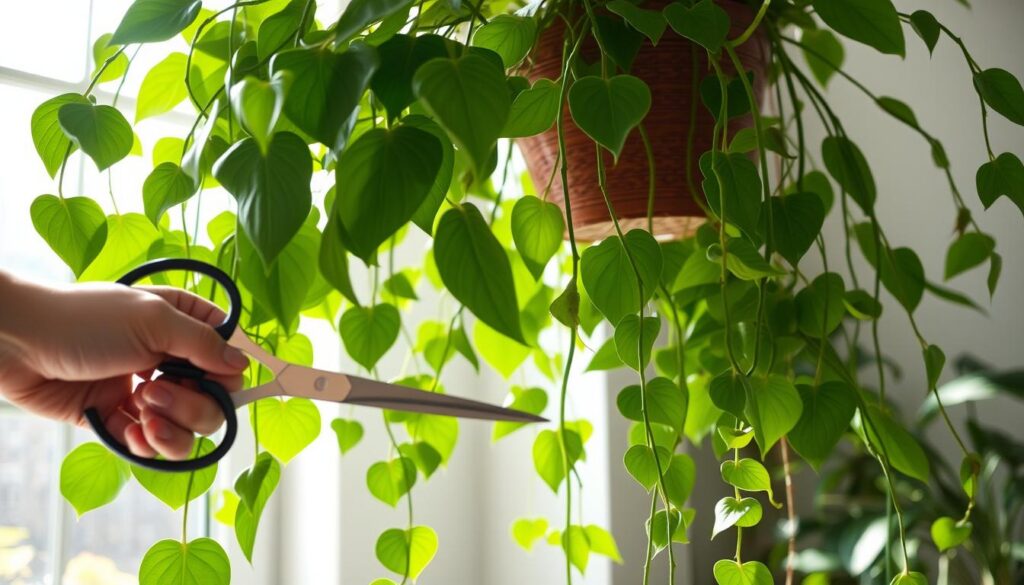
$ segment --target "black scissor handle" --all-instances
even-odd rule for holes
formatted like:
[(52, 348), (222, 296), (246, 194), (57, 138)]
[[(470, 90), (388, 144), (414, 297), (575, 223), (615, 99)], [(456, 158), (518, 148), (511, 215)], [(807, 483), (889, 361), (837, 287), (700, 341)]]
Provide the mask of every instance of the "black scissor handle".
[[(228, 392), (218, 383), (205, 377), (207, 373), (187, 362), (175, 361), (166, 361), (157, 368), (163, 373), (178, 378), (196, 380), (199, 391), (206, 394), (216, 402), (223, 412), (226, 423), (226, 431), (220, 444), (211, 452), (194, 459), (175, 461), (143, 457), (134, 454), (108, 431), (101, 416), (95, 408), (88, 409), (83, 413), (95, 433), (107, 447), (122, 457), (140, 466), (155, 470), (171, 472), (184, 472), (200, 470), (214, 464), (225, 456), (232, 446), (237, 436), (238, 422), (234, 404)], [(181, 270), (199, 273), (214, 279), (222, 286), (229, 298), (230, 306), (228, 314), (223, 322), (215, 328), (220, 336), (227, 341), (236, 329), (241, 310), (241, 298), (236, 284), (227, 274), (217, 267), (201, 261), (190, 259), (161, 259), (145, 263), (122, 276), (117, 282), (129, 286), (145, 277), (164, 271)]]

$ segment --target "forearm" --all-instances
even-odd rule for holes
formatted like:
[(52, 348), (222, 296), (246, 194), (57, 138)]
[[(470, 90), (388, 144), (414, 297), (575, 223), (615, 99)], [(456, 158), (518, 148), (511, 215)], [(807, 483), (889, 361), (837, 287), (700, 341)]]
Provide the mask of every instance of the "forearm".
[(7, 272), (0, 271), (0, 395), (4, 394), (5, 388), (10, 387), (16, 382), (13, 378), (20, 378), (23, 371), (19, 366), (29, 352), (27, 341), (27, 335), (33, 316), (29, 306), (33, 285), (15, 277)]

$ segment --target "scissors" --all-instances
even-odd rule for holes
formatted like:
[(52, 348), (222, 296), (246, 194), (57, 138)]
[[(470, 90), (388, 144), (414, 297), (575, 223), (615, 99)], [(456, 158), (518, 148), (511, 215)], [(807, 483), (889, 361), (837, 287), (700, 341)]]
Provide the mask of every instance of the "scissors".
[(157, 368), (167, 375), (196, 381), (199, 391), (213, 399), (222, 410), (226, 421), (226, 429), (221, 443), (208, 453), (190, 460), (174, 461), (136, 456), (106, 429), (103, 419), (93, 407), (83, 413), (94, 431), (107, 447), (124, 458), (140, 466), (156, 470), (173, 472), (194, 471), (210, 466), (225, 456), (236, 439), (238, 427), (236, 409), (263, 398), (285, 396), (422, 413), (498, 421), (523, 422), (546, 422), (544, 418), (527, 413), (482, 402), (294, 364), (272, 355), (248, 337), (238, 325), (242, 305), (239, 290), (232, 278), (216, 266), (193, 259), (160, 259), (145, 263), (124, 275), (116, 282), (129, 286), (148, 276), (170, 270), (182, 270), (202, 274), (211, 278), (222, 286), (229, 300), (230, 308), (225, 320), (214, 328), (229, 344), (241, 350), (271, 370), (275, 377), (272, 381), (240, 392), (229, 393), (216, 381), (206, 378), (206, 372), (187, 362), (166, 360)]

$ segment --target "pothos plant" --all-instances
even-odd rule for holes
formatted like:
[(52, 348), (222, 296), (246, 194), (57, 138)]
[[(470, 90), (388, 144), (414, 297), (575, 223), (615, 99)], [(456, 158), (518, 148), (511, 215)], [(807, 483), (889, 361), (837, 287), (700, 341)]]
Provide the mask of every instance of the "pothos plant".
[[(988, 160), (977, 172), (977, 193), (986, 208), (1004, 195), (1024, 209), (1024, 168), (1014, 153), (996, 154), (988, 137), (988, 110), (1024, 125), (1024, 91), (1011, 73), (978, 65), (958, 35), (927, 12), (899, 13), (889, 0), (662, 1), (542, 0), (523, 6), (511, 0), (352, 0), (336, 19), (311, 0), (242, 0), (212, 9), (198, 0), (135, 0), (114, 32), (96, 40), (96, 70), (86, 91), (49, 98), (32, 115), (33, 140), (58, 194), (39, 196), (30, 210), (37, 230), (80, 280), (112, 279), (145, 258), (180, 256), (213, 261), (238, 279), (244, 298), (243, 328), (273, 353), (309, 364), (312, 343), (298, 331), (302, 319), (324, 319), (334, 325), (352, 361), (372, 375), (440, 392), (445, 366), (455, 359), (486, 363), (506, 377), (530, 367), (548, 387), (510, 386), (508, 405), (537, 414), (556, 404), (557, 423), (536, 431), (532, 453), (538, 476), (566, 502), (564, 518), (522, 518), (511, 534), (527, 550), (539, 539), (564, 550), (566, 583), (585, 570), (591, 553), (621, 560), (611, 533), (583, 519), (573, 506), (592, 426), (569, 412), (573, 365), (591, 350), (590, 370), (632, 367), (638, 380), (615, 397), (622, 415), (633, 422), (623, 466), (651, 497), (644, 581), (656, 556), (663, 553), (675, 582), (674, 543), (687, 543), (694, 513), (714, 515), (714, 535), (734, 529), (736, 554), (713, 565), (719, 585), (774, 583), (772, 568), (743, 554), (743, 534), (761, 521), (764, 504), (785, 508), (793, 522), (792, 452), (820, 468), (843, 437), (861, 445), (883, 474), (894, 521), (885, 525), (903, 560), (885, 576), (897, 585), (926, 583), (910, 566), (897, 478), (928, 484), (930, 463), (914, 436), (890, 411), (878, 328), (884, 287), (896, 301), (886, 309), (908, 314), (933, 394), (946, 358), (913, 313), (925, 293), (976, 309), (975, 301), (928, 278), (915, 251), (890, 240), (875, 205), (879, 194), (869, 164), (821, 89), (834, 79), (851, 83), (906, 130), (916, 133), (949, 186), (954, 233), (946, 258), (945, 280), (987, 263), (989, 290), (994, 293), (1002, 265), (993, 240), (972, 217), (939, 139), (922, 126), (907, 103), (876, 94), (844, 70), (841, 37), (902, 57), (910, 30), (931, 50), (944, 39), (959, 46), (979, 99)], [(405, 501), (408, 523), (377, 536), (376, 557), (402, 583), (418, 580), (440, 545), (436, 531), (415, 521), (412, 489), (452, 458), (459, 426), (452, 418), (386, 412), (384, 457), (365, 471), (368, 490), (388, 507)], [(689, 42), (696, 63), (688, 99), (690, 120), (684, 151), (666, 155), (686, 168), (687, 192), (708, 220), (685, 239), (659, 242), (654, 214), (661, 168), (648, 138), (651, 85), (630, 73), (636, 52), (671, 37)], [(98, 84), (123, 84), (137, 55), (181, 35), (188, 52), (170, 52), (144, 76), (134, 121), (191, 108), (195, 119), (188, 133), (152, 143), (153, 170), (141, 186), (141, 213), (105, 213), (93, 198), (64, 195), (63, 179), (70, 155), (79, 150), (102, 172), (141, 150), (125, 114), (92, 95)], [(216, 517), (234, 528), (240, 548), (251, 561), (259, 520), (286, 464), (318, 436), (322, 422), (316, 406), (302, 399), (271, 399), (250, 406), (257, 458), (222, 497)], [(131, 478), (187, 518), (189, 503), (212, 487), (217, 469), (169, 476), (130, 467), (92, 442), (69, 453), (62, 468), (61, 490), (80, 514), (111, 502)], [(141, 561), (140, 583), (228, 583), (231, 568), (221, 544), (209, 539), (187, 540), (157, 542)], [(629, 138), (639, 135), (647, 152), (647, 221), (625, 233), (607, 179)], [(981, 464), (937, 403), (962, 452), (963, 509), (937, 520), (933, 532), (947, 551), (968, 541)], [(706, 512), (687, 507), (696, 469), (684, 446), (708, 441), (716, 450), (727, 495)], [(512, 140), (545, 133), (557, 139), (551, 175), (515, 183)], [(614, 231), (592, 246), (576, 239), (571, 190), (590, 186), (599, 197)], [(566, 137), (578, 129), (590, 139), (597, 185), (573, 186)], [(542, 38), (560, 34), (561, 63), (554, 78), (527, 79)], [(821, 226), (831, 212), (844, 227), (845, 267), (828, 266)], [(238, 205), (210, 220), (203, 236), (197, 226), (204, 191), (221, 187)], [(451, 302), (437, 303), (437, 319), (409, 323), (422, 278)], [(361, 422), (342, 417), (331, 422), (343, 455), (363, 438)], [(767, 69), (749, 72), (738, 55), (749, 42), (765, 43)], [(396, 267), (396, 249), (432, 242), (421, 262)], [(400, 371), (383, 371), (378, 361), (396, 344), (410, 357)], [(174, 282), (221, 303), (217, 289), (200, 278)], [(807, 143), (808, 118), (818, 119), (828, 135), (821, 145)], [(794, 539), (776, 570), (793, 583)], [(814, 248), (825, 272), (809, 275), (799, 263)], [(854, 246), (873, 268), (867, 277), (853, 269)], [(714, 120), (706, 136), (695, 136), (698, 113)], [(780, 454), (784, 497), (768, 468), (775, 466)], [(494, 440), (523, 429), (497, 422)], [(269, 376), (255, 363), (247, 375), (253, 385)], [(737, 6), (750, 16), (743, 23), (730, 22)], [(864, 364), (874, 364), (878, 379), (861, 374)], [(694, 151), (701, 137), (710, 141), (708, 152)], [(601, 344), (604, 321), (613, 333)], [(197, 454), (213, 444), (200, 438)]]

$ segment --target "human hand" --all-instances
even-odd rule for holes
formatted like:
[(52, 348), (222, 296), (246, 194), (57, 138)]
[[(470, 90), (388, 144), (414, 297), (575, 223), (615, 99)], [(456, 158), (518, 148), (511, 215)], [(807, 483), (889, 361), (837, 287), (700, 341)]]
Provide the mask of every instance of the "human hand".
[[(151, 458), (157, 454), (176, 461), (190, 457), (195, 433), (212, 434), (223, 424), (223, 415), (216, 403), (196, 390), (194, 383), (164, 376), (150, 381), (155, 366), (168, 359), (186, 359), (232, 392), (241, 388), (241, 373), (249, 362), (242, 352), (228, 345), (213, 328), (225, 318), (218, 307), (181, 289), (166, 287), (127, 287), (119, 284), (91, 283), (50, 289), (0, 275), (0, 395), (31, 413), (81, 426), (85, 425), (84, 410), (96, 408), (111, 433), (137, 455)], [(133, 392), (133, 374), (145, 379)]]

